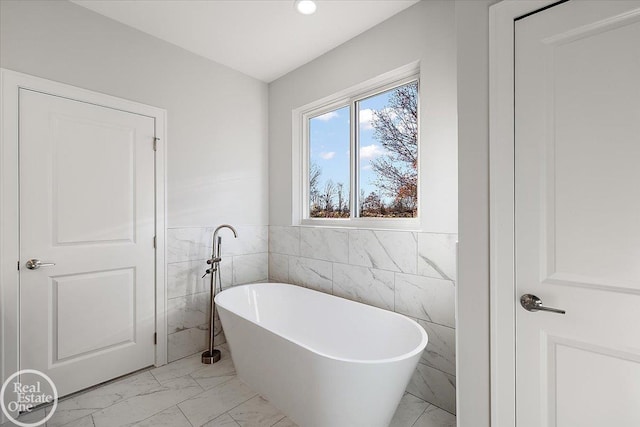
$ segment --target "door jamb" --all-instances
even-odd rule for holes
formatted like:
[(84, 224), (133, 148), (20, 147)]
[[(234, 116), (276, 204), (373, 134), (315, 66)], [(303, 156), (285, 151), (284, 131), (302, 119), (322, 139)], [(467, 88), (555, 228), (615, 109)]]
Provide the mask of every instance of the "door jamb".
[(514, 76), (514, 25), (515, 19), (555, 4), (558, 0), (505, 0), (490, 7), (489, 35), (490, 45), (490, 81), (489, 86), (490, 102), (490, 298), (491, 422), (492, 426), (516, 426), (515, 317), (516, 304), (515, 285), (515, 247), (514, 216), (515, 212), (514, 185)]
[[(146, 105), (5, 69), (0, 69), (0, 186), (0, 385), (8, 377), (19, 369), (19, 278), (17, 267), (19, 256), (18, 133), (18, 95), (21, 88), (65, 97), (147, 116), (154, 119), (157, 142), (155, 157), (155, 219), (156, 229), (155, 280), (155, 302), (157, 343), (155, 349), (155, 366), (167, 364), (166, 270), (165, 258), (166, 254), (166, 176), (165, 172), (167, 139), (166, 124), (166, 110)], [(5, 422), (4, 414), (0, 414), (0, 423)]]

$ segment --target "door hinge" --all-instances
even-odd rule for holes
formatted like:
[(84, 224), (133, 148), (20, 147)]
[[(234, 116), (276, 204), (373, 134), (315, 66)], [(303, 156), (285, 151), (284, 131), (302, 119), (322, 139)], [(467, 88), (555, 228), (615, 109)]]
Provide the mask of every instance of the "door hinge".
[(159, 141), (159, 138), (155, 137), (153, 139), (153, 150), (156, 151), (157, 151), (157, 141)]
[(157, 247), (157, 239), (155, 235), (153, 238), (153, 248), (156, 249)]
[(20, 271), (20, 262), (18, 259), (17, 264), (17, 270)]
[(154, 345), (157, 345), (157, 333), (154, 333)]

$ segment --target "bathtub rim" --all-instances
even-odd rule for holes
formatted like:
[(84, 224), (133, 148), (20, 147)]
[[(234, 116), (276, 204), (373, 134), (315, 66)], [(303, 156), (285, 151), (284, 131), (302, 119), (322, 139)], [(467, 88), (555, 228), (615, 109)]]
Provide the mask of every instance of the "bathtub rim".
[[(215, 298), (216, 306), (225, 310), (281, 338), (305, 349), (315, 354), (335, 361), (371, 365), (391, 363), (404, 361), (422, 353), (425, 349), (428, 343), (428, 333), (416, 321), (405, 315), (378, 307), (345, 298), (296, 285), (279, 282), (264, 282), (260, 283), (246, 284), (229, 287), (218, 293)], [(420, 333), (420, 343), (416, 348), (407, 353), (390, 358), (367, 360), (338, 357), (318, 351), (294, 339), (282, 335), (266, 328), (261, 324), (245, 317), (220, 304), (218, 298), (225, 292), (240, 288), (264, 286), (265, 285), (276, 285), (299, 288), (309, 292), (317, 293), (332, 297), (343, 299), (351, 303), (365, 306), (376, 311), (382, 311), (401, 318), (414, 326)]]

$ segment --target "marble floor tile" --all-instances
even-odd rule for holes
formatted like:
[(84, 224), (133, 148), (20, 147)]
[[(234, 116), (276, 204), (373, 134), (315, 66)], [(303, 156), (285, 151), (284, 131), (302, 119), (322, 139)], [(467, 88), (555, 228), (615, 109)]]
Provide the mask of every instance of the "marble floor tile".
[(193, 354), (193, 355), (186, 357), (165, 365), (152, 369), (149, 371), (156, 379), (161, 384), (190, 374), (204, 367), (201, 361), (201, 354)]
[(94, 422), (97, 427), (106, 427), (130, 425), (144, 420), (166, 409), (190, 398), (204, 391), (193, 379), (187, 376), (167, 382), (142, 394), (130, 398), (93, 414)]
[(239, 424), (227, 413), (226, 413), (206, 423), (201, 427), (239, 427)]
[(158, 382), (148, 370), (144, 372), (130, 376), (79, 394), (60, 401), (56, 410), (53, 416), (46, 424), (51, 427), (58, 427), (83, 418), (95, 412), (142, 393), (146, 393), (160, 386)]
[(242, 427), (270, 427), (286, 416), (276, 408), (271, 405), (268, 401), (260, 396), (257, 396), (234, 408), (227, 413)]
[(211, 365), (207, 365), (190, 374), (192, 378), (196, 380), (203, 389), (208, 390), (233, 378), (236, 374), (235, 368), (230, 357), (225, 358), (223, 353), (221, 360)]
[(237, 377), (217, 386), (179, 404), (178, 406), (194, 426), (199, 426), (218, 417), (224, 413), (257, 395), (258, 394), (244, 385)]
[(177, 406), (173, 406), (139, 423), (135, 424), (136, 427), (153, 427), (157, 426), (159, 427), (163, 426), (170, 427), (192, 427), (187, 419)]
[(389, 426), (390, 427), (412, 427), (417, 420), (423, 413), (430, 404), (408, 393), (405, 393), (399, 405)]
[(285, 417), (273, 426), (274, 427), (298, 427), (298, 425), (292, 421), (287, 417)]
[[(92, 415), (87, 416), (79, 419), (71, 422), (72, 423), (65, 424), (64, 427), (95, 427), (95, 426)], [(46, 425), (49, 426), (48, 422)]]
[(414, 427), (456, 427), (456, 417), (453, 415), (431, 404), (424, 412), (414, 425)]
[[(42, 408), (31, 412), (25, 413), (20, 414), (17, 418), (17, 422), (30, 423), (36, 423), (44, 419), (47, 413), (48, 413), (49, 407), (45, 408)], [(1, 427), (12, 427), (17, 425), (11, 421), (7, 421), (1, 424)]]

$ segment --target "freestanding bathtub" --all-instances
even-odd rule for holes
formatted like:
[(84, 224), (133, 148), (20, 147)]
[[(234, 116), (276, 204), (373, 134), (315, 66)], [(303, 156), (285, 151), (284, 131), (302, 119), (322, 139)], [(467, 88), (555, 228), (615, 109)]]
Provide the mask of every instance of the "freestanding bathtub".
[(240, 379), (271, 402), (302, 427), (388, 427), (427, 341), (427, 334), (416, 322), (396, 313), (296, 286), (284, 284), (256, 284), (230, 288), (218, 294), (215, 300), (236, 369)]

